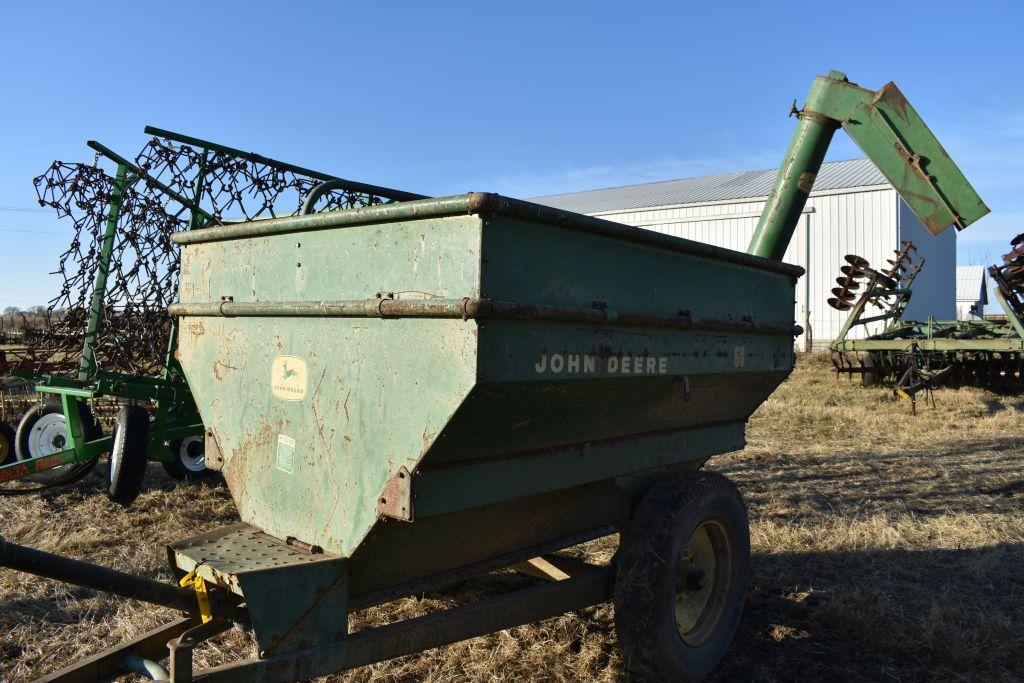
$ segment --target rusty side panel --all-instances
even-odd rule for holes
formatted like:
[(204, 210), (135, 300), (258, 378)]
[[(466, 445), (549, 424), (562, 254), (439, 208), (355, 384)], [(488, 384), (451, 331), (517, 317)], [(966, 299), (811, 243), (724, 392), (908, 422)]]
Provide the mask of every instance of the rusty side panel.
[[(377, 503), (384, 485), (403, 467), (410, 472), (475, 382), (476, 322), (457, 319), (414, 320), (258, 317), (184, 317), (179, 354), (205, 423), (213, 432), (223, 460), (222, 470), (244, 521), (281, 539), (291, 536), (343, 555), (351, 553), (378, 518)], [(313, 301), (326, 299), (371, 298), (385, 290), (402, 299), (422, 300), (476, 295), (479, 261), (479, 220), (475, 215), (418, 221), (414, 224), (388, 224), (191, 245), (185, 248), (181, 303), (216, 301), (228, 296), (237, 302)]]

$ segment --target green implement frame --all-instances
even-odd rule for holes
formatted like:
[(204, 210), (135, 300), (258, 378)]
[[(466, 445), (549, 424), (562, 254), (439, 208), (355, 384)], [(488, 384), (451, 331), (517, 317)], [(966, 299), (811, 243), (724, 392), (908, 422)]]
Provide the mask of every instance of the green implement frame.
[(159, 181), (148, 177), (135, 164), (98, 142), (89, 140), (88, 147), (117, 164), (113, 187), (106, 213), (107, 218), (102, 239), (78, 375), (73, 378), (14, 370), (11, 374), (36, 381), (36, 392), (59, 397), (65, 421), (64, 448), (56, 453), (18, 460), (0, 468), (0, 483), (6, 483), (63, 466), (70, 466), (68, 476), (31, 488), (0, 489), (5, 494), (31, 492), (76, 480), (83, 469), (91, 469), (100, 455), (110, 450), (113, 437), (107, 436), (91, 440), (86, 439), (82, 408), (84, 402), (103, 396), (155, 404), (148, 457), (159, 462), (170, 462), (174, 457), (166, 442), (203, 434), (203, 425), (183, 374), (173, 355), (176, 324), (172, 322), (170, 344), (161, 377), (147, 377), (102, 371), (96, 364), (95, 344), (102, 330), (102, 315), (112, 254), (122, 207), (122, 196), (125, 188), (141, 179), (145, 179), (165, 195), (191, 209), (189, 229), (218, 221), (199, 207), (197, 200), (189, 200)]
[[(867, 280), (865, 289), (850, 310), (850, 314), (830, 348), (836, 371), (841, 374), (860, 375), (865, 386), (870, 386), (884, 379), (895, 381), (895, 394), (914, 401), (916, 392), (932, 389), (946, 381), (978, 384), (995, 389), (1009, 389), (1024, 379), (1024, 322), (1021, 318), (1018, 293), (1001, 279), (1001, 270), (994, 266), (989, 271), (997, 283), (996, 296), (1005, 314), (1005, 321), (987, 320), (940, 320), (930, 317), (923, 321), (903, 320), (904, 311), (911, 298), (913, 277), (905, 278), (894, 286), (883, 274), (876, 273)], [(869, 314), (868, 306), (874, 304), (882, 310), (881, 314)], [(870, 325), (882, 325), (880, 331), (868, 331)]]
[[(111, 450), (113, 437), (88, 438), (83, 409), (87, 402), (100, 396), (153, 405), (148, 456), (150, 460), (168, 463), (176, 459), (169, 444), (176, 440), (204, 436), (204, 427), (187, 382), (176, 357), (178, 320), (171, 319), (166, 355), (161, 376), (151, 377), (106, 371), (98, 367), (95, 348), (102, 329), (104, 302), (125, 189), (141, 181), (152, 191), (160, 193), (189, 210), (188, 230), (222, 225), (222, 221), (199, 205), (204, 193), (206, 165), (211, 155), (217, 153), (324, 182), (330, 181), (333, 188), (387, 198), (391, 201), (423, 199), (423, 195), (352, 181), (205, 140), (147, 125), (145, 133), (201, 150), (204, 163), (196, 177), (191, 197), (184, 196), (129, 160), (97, 141), (88, 141), (87, 145), (97, 153), (115, 163), (116, 170), (108, 203), (77, 378), (48, 374), (39, 374), (15, 369), (11, 374), (35, 381), (38, 394), (59, 397), (65, 422), (61, 450), (48, 454), (16, 460), (0, 467), (0, 495), (24, 494), (75, 481), (95, 464), (99, 456)], [(37, 486), (11, 488), (3, 485), (64, 466), (65, 473)]]

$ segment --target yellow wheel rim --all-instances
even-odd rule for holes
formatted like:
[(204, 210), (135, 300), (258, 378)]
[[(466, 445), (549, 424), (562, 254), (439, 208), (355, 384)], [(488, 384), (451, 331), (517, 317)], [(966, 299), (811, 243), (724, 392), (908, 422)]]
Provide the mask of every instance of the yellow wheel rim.
[(694, 530), (676, 564), (675, 617), (678, 633), (683, 642), (692, 647), (700, 646), (713, 635), (724, 614), (729, 592), (732, 567), (730, 541), (725, 527), (718, 519), (707, 519)]

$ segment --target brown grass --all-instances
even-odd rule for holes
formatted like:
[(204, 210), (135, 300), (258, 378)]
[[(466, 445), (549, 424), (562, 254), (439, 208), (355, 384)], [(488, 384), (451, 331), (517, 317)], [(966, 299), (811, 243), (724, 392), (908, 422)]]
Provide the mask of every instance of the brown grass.
[[(754, 560), (744, 619), (731, 651), (715, 676), (720, 680), (1018, 680), (1024, 677), (1024, 553), (1023, 400), (970, 389), (944, 389), (936, 393), (937, 408), (922, 405), (914, 418), (905, 402), (894, 403), (883, 388), (866, 390), (845, 381), (836, 382), (822, 358), (803, 360), (792, 378), (751, 419), (747, 451), (714, 459), (711, 465), (736, 480), (749, 502)], [(15, 541), (166, 579), (161, 543), (235, 520), (235, 511), (225, 489), (173, 486), (154, 468), (146, 491), (128, 512), (102, 497), (96, 475), (70, 490), (32, 498), (0, 499), (3, 534)], [(363, 669), (330, 680), (415, 681), (620, 680), (611, 606), (605, 605)], [(169, 617), (167, 612), (4, 570), (0, 572), (0, 680), (24, 680), (58, 668), (96, 649), (138, 634)], [(454, 593), (406, 600), (356, 616), (356, 628), (428, 612), (465, 598)], [(200, 651), (200, 664), (207, 665), (255, 654), (248, 636), (232, 631)], [(615, 539), (603, 539), (579, 550), (591, 560), (608, 561)], [(517, 578), (501, 576), (470, 583), (470, 594), (481, 594), (495, 583), (514, 583)]]

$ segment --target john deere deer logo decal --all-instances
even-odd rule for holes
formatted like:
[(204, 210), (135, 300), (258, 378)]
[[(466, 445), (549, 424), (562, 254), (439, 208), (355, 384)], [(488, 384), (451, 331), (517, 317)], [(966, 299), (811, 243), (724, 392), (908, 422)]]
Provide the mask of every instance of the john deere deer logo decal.
[(280, 399), (294, 401), (303, 399), (307, 389), (307, 366), (305, 361), (300, 358), (292, 356), (279, 356), (274, 359), (271, 369), (271, 388), (272, 394)]
[(281, 382), (284, 383), (288, 378), (293, 376), (297, 376), (297, 371), (289, 368), (287, 362), (283, 362), (283, 374), (281, 378)]

